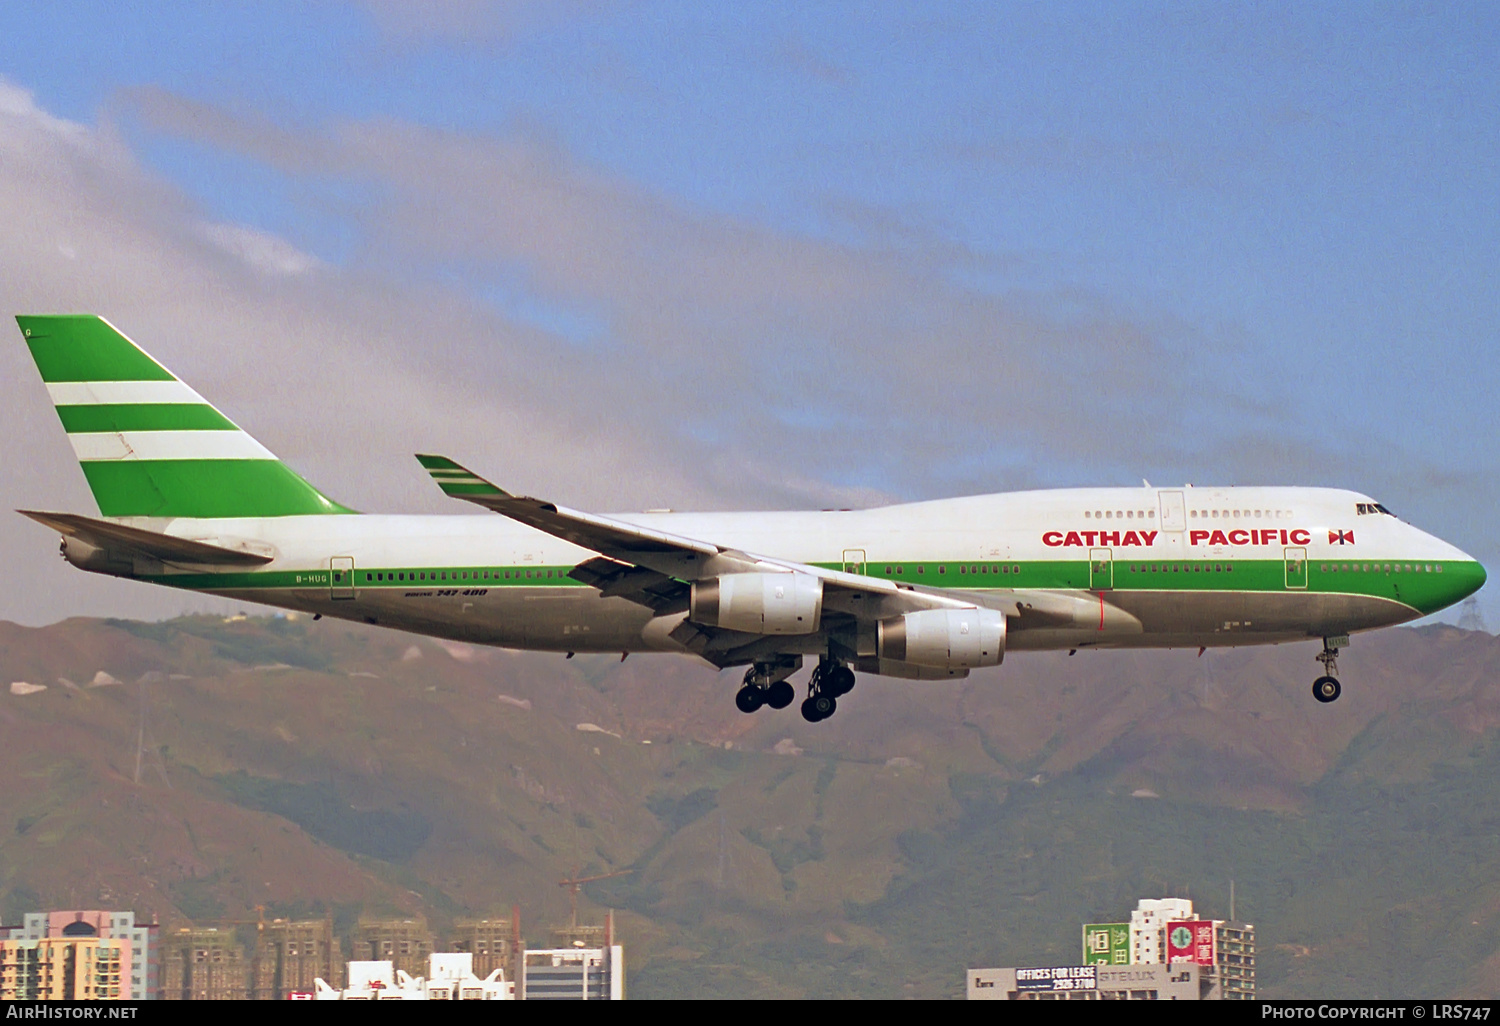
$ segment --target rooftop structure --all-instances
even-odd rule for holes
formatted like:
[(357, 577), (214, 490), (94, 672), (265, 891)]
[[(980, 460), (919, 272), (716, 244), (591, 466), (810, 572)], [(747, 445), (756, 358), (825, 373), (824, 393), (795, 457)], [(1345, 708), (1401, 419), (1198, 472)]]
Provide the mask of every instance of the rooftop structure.
[(465, 952), (431, 953), (426, 975), (414, 977), (396, 968), (390, 960), (361, 960), (348, 963), (348, 986), (339, 991), (320, 978), (315, 981), (315, 998), (319, 1000), (514, 1000), (515, 984), (504, 979), (502, 969), (496, 968), (482, 980), (473, 973), (473, 953)]

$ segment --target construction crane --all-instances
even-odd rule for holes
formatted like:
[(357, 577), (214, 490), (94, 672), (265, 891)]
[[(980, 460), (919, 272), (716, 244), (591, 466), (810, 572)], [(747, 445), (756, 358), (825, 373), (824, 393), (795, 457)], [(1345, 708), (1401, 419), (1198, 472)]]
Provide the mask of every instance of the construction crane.
[(635, 870), (629, 869), (587, 877), (576, 877), (579, 870), (575, 868), (575, 878), (559, 881), (558, 886), (570, 888), (570, 929), (577, 929), (577, 898), (582, 885), (588, 883), (633, 874)]

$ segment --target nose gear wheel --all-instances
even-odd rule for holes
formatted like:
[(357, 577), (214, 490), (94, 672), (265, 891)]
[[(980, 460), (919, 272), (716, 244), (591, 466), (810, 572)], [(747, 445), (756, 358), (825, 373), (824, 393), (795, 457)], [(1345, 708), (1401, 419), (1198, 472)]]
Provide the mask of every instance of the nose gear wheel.
[(1341, 693), (1341, 686), (1335, 675), (1337, 671), (1337, 658), (1339, 649), (1330, 643), (1330, 639), (1324, 638), (1324, 649), (1314, 658), (1323, 664), (1326, 673), (1314, 682), (1312, 689), (1313, 695), (1318, 702), (1326, 704), (1333, 702), (1339, 698)]

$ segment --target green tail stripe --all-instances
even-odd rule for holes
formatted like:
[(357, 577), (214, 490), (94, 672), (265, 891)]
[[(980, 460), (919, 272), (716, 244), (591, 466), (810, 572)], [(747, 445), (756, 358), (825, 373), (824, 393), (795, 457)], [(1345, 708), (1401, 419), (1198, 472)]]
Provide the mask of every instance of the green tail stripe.
[(174, 376), (105, 321), (95, 315), (19, 315), (17, 321), (44, 381), (48, 383), (86, 381), (174, 380)]
[(415, 454), (418, 460), (446, 495), (453, 497), (463, 497), (479, 495), (496, 496), (508, 496), (508, 493), (454, 461), (444, 456), (428, 454)]
[(495, 486), (486, 482), (482, 482), (471, 484), (458, 484), (446, 482), (439, 482), (442, 491), (446, 494), (452, 496), (485, 495), (505, 495), (503, 491)]
[(61, 406), (56, 408), (65, 430), (72, 433), (168, 430), (237, 430), (237, 426), (208, 404), (157, 404), (141, 403)]
[[(89, 459), (80, 463), (102, 514), (112, 517), (145, 516), (204, 518), (260, 517), (354, 513), (328, 498), (284, 464), (273, 459)], [(176, 382), (173, 375), (103, 319), (93, 315), (20, 315), (16, 319), (44, 381), (49, 384), (77, 382)], [(87, 455), (95, 448), (81, 436), (131, 432), (238, 432), (238, 427), (205, 402), (170, 403), (81, 403), (56, 406), (64, 428)], [(219, 451), (234, 435), (217, 435), (204, 452)], [(62, 389), (63, 394), (89, 394), (88, 390)]]
[(249, 517), (347, 513), (355, 512), (327, 498), (284, 464), (273, 460), (125, 460), (83, 462), (81, 466), (104, 516), (170, 516), (204, 518)]

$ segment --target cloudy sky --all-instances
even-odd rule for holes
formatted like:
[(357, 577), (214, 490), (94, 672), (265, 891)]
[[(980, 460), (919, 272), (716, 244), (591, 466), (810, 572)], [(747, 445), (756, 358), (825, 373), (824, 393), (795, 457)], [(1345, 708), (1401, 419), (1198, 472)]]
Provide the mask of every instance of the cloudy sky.
[[(450, 511), (410, 454), (445, 451), (511, 487), (595, 509), (828, 507), (1030, 487), (1153, 483), (1320, 484), (1360, 489), (1496, 567), (1500, 294), (1500, 10), (1492, 5), (789, 4), (546, 2), (243, 4), (79, 4), (55, 2), (0, 5), (0, 294), (7, 312), (94, 311), (108, 317), (334, 498), (370, 511)], [(34, 624), (76, 614), (159, 616), (187, 607), (178, 595), (69, 571), (46, 530), (14, 517), (0, 536), (8, 576), (0, 616)], [(0, 351), (7, 396), (0, 417), (13, 454), (0, 465), (0, 499), (8, 508), (95, 509), (17, 333)]]

